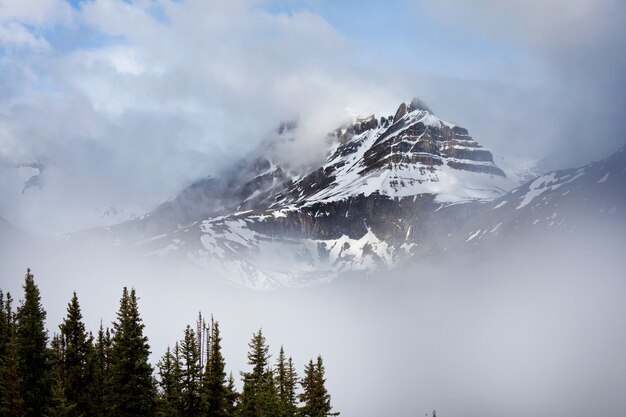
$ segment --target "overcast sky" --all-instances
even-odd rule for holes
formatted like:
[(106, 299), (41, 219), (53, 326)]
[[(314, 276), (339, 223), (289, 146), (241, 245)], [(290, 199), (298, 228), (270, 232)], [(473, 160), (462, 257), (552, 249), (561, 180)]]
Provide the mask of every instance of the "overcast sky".
[(95, 224), (102, 211), (112, 205), (139, 215), (176, 194), (183, 186), (246, 154), (282, 120), (298, 117), (306, 128), (300, 141), (308, 147), (350, 114), (392, 114), (399, 103), (419, 95), (440, 117), (468, 128), (476, 140), (512, 161), (543, 160), (543, 167), (556, 168), (579, 164), (608, 155), (626, 142), (625, 91), (623, 84), (626, 74), (626, 5), (619, 0), (479, 1), (443, 0), (360, 2), (356, 1), (146, 0), (132, 1), (0, 0), (0, 215), (27, 230), (48, 233), (66, 232)]

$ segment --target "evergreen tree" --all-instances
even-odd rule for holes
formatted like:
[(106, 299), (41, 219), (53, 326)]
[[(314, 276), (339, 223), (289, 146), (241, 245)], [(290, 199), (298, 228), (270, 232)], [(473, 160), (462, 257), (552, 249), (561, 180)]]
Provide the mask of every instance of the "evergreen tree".
[(290, 357), (287, 362), (285, 384), (285, 395), (283, 403), (286, 417), (296, 417), (298, 414), (297, 397), (296, 392), (296, 388), (298, 381), (298, 376), (294, 366), (292, 358)]
[(316, 364), (311, 360), (305, 368), (304, 377), (301, 383), (304, 392), (299, 396), (304, 405), (300, 408), (300, 414), (304, 417), (315, 417), (338, 416), (339, 412), (332, 412), (332, 407), (330, 403), (331, 398), (325, 386), (325, 369), (323, 363), (322, 357), (318, 356)]
[(179, 416), (181, 388), (180, 387), (181, 372), (180, 361), (178, 351), (178, 344), (175, 345), (174, 355), (168, 347), (166, 352), (157, 365), (159, 377), (159, 398), (157, 415), (164, 417), (175, 417)]
[(60, 375), (58, 374), (53, 385), (52, 390), (50, 406), (46, 415), (46, 417), (69, 417), (76, 415), (75, 412), (76, 404), (71, 404), (68, 402), (63, 381)]
[[(4, 294), (0, 289), (0, 416), (4, 411), (8, 411), (8, 392), (9, 388), (8, 383), (8, 361), (9, 345), (12, 337), (11, 320), (11, 315), (10, 305), (8, 313), (5, 309), (5, 299)], [(8, 293), (7, 297), (10, 304), (10, 296)]]
[(237, 407), (237, 403), (239, 396), (236, 390), (234, 377), (232, 373), (230, 373), (226, 389), (225, 402), (224, 411), (224, 415), (228, 417), (233, 417), (236, 415)]
[(261, 330), (254, 335), (249, 345), (250, 350), (248, 354), (248, 364), (252, 366), (252, 371), (247, 373), (242, 373), (243, 379), (243, 389), (240, 398), (240, 402), (237, 408), (237, 415), (240, 417), (273, 417), (278, 415), (280, 406), (278, 395), (275, 388), (273, 374), (272, 370), (268, 367), (269, 359), (268, 348)]
[(89, 402), (91, 394), (88, 390), (93, 376), (87, 362), (92, 350), (92, 343), (85, 329), (77, 296), (75, 291), (67, 308), (67, 315), (60, 327), (64, 350), (62, 356), (59, 371), (68, 403), (73, 406), (71, 416), (87, 415), (91, 412)]
[(257, 392), (259, 416), (277, 416), (281, 415), (281, 406), (273, 370), (271, 368), (267, 368), (264, 376)]
[(153, 416), (155, 412), (156, 400), (156, 390), (152, 374), (153, 368), (148, 362), (150, 351), (147, 337), (143, 335), (144, 326), (139, 314), (136, 294), (134, 288), (130, 292), (124, 287), (116, 322), (113, 323), (114, 329), (109, 365), (110, 381), (110, 402), (111, 406), (110, 415), (114, 417), (131, 417)]
[(315, 365), (311, 359), (304, 369), (304, 375), (300, 383), (303, 390), (299, 397), (301, 403), (300, 414), (303, 417), (310, 417), (314, 415), (314, 402), (315, 380)]
[[(7, 298), (8, 312), (5, 308), (5, 298), (4, 293), (0, 289), (0, 360), (5, 357), (5, 356), (8, 351), (9, 343), (12, 336), (11, 321), (12, 314), (11, 309), (11, 299), (10, 294), (7, 294)], [(0, 386), (0, 391), (2, 388)]]
[(205, 371), (203, 377), (203, 394), (205, 405), (206, 415), (210, 417), (221, 417), (226, 416), (227, 400), (227, 389), (226, 382), (225, 363), (221, 351), (221, 340), (218, 322), (213, 322), (211, 327), (210, 344)]
[(24, 286), (24, 299), (16, 314), (16, 343), (18, 362), (18, 372), (20, 383), (20, 390), (27, 416), (42, 417), (48, 410), (51, 398), (52, 378), (50, 358), (50, 353), (47, 347), (48, 335), (44, 325), (46, 317), (46, 313), (41, 304), (40, 292), (34, 281), (34, 277), (29, 268), (26, 274)]
[(0, 401), (0, 417), (20, 417), (25, 416), (24, 402), (21, 396), (20, 390), (18, 369), (19, 363), (18, 359), (15, 332), (15, 315), (12, 309), (12, 299), (10, 293), (7, 293), (5, 300), (0, 291)]
[(293, 363), (292, 358), (286, 359), (283, 346), (281, 347), (276, 365), (276, 380), (277, 390), (280, 402), (280, 415), (286, 417), (295, 417), (298, 412), (296, 401), (297, 401), (295, 389), (298, 381), (296, 372)]
[(180, 386), (181, 390), (180, 409), (180, 413), (182, 417), (194, 417), (200, 415), (202, 403), (200, 394), (201, 370), (199, 359), (200, 352), (199, 352), (195, 333), (189, 324), (185, 330), (183, 339), (180, 346), (181, 362), (182, 362)]
[(281, 346), (278, 357), (276, 365), (276, 372), (277, 376), (276, 381), (277, 389), (280, 402), (281, 405), (280, 416), (286, 416), (287, 412), (287, 365), (283, 346)]
[(109, 375), (111, 344), (112, 345), (110, 333), (108, 327), (105, 332), (101, 321), (95, 343), (91, 349), (87, 359), (88, 374), (92, 377), (87, 389), (89, 397), (89, 411), (88, 415), (96, 417), (103, 417), (109, 415), (111, 400), (110, 390), (111, 386)]

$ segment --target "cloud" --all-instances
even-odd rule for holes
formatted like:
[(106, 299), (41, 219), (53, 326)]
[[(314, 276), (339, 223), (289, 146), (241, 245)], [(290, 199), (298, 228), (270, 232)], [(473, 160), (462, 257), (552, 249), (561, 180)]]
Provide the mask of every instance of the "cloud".
[[(305, 151), (298, 154), (319, 157), (325, 134), (345, 119), (347, 105), (368, 109), (395, 100), (366, 73), (352, 66), (352, 48), (323, 17), (309, 12), (270, 13), (260, 1), (137, 1), (97, 0), (83, 3), (73, 16), (37, 14), (32, 9), (12, 11), (12, 15), (43, 27), (54, 22), (73, 39), (97, 33), (94, 43), (68, 48), (51, 40), (47, 51), (23, 50), (0, 58), (0, 66), (11, 76), (0, 85), (8, 93), (0, 101), (0, 150), (4, 158), (16, 163), (46, 160), (42, 189), (20, 196), (13, 194), (0, 207), (4, 216), (26, 228), (57, 232), (93, 225), (96, 206), (135, 206), (137, 212), (146, 212), (198, 178), (218, 171), (223, 165), (248, 153), (272, 132), (281, 121), (300, 117), (307, 132), (299, 138)], [(9, 193), (20, 187), (0, 183), (0, 192)]]
[(63, 25), (71, 23), (73, 16), (72, 10), (68, 3), (62, 0), (35, 0), (31, 1), (3, 1), (0, 5), (0, 46), (7, 47), (15, 47), (20, 48), (25, 47), (33, 49), (45, 49), (50, 46), (43, 36), (39, 35), (29, 28), (31, 27), (42, 28), (48, 28), (57, 25)]
[[(298, 138), (283, 156), (300, 164), (323, 156), (324, 135), (352, 114), (391, 114), (399, 102), (418, 94), (442, 117), (468, 128), (476, 140), (502, 153), (524, 158), (551, 155), (550, 169), (602, 158), (623, 143), (625, 95), (621, 87), (625, 74), (623, 18), (626, 7), (615, 1), (537, 2), (485, 0), (469, 4), (457, 0), (421, 1), (421, 5), (440, 26), (459, 36), (458, 50), (481, 36), (500, 46), (478, 67), (491, 67), (483, 78), (476, 69), (454, 77), (445, 65), (454, 55), (454, 49), (438, 60), (436, 48), (426, 49), (432, 55), (414, 56), (426, 42), (437, 44), (435, 39), (385, 38), (385, 29), (373, 28), (383, 38), (376, 46), (395, 45), (383, 62), (358, 60), (368, 46), (350, 41), (321, 15), (299, 7), (290, 12), (269, 11), (270, 2), (247, 0), (126, 1), (98, 0), (83, 2), (75, 9), (62, 0), (40, 0), (36, 2), (9, 2), (0, 9), (0, 157), (9, 163), (0, 167), (0, 214), (25, 228), (58, 232), (89, 226), (97, 222), (96, 206), (134, 206), (133, 212), (146, 212), (193, 181), (210, 174), (254, 149), (284, 120), (300, 119)], [(25, 174), (13, 172), (15, 164), (44, 160), (43, 188), (20, 195)], [(426, 60), (431, 71), (441, 61), (441, 73), (426, 73), (419, 65)], [(516, 53), (522, 58), (501, 64)], [(518, 64), (524, 68), (510, 72)]]
[(536, 68), (532, 71), (527, 84), (512, 94), (496, 90), (485, 95), (501, 94), (506, 100), (496, 100), (501, 108), (509, 112), (502, 120), (509, 123), (509, 127), (524, 133), (519, 140), (524, 143), (523, 138), (540, 152), (548, 154), (551, 166), (566, 166), (604, 157), (625, 143), (626, 120), (621, 116), (626, 103), (623, 81), (626, 77), (626, 57), (619, 52), (626, 49), (626, 29), (623, 24), (626, 14), (626, 4), (616, 0), (556, 0), (537, 2), (522, 1), (484, 0), (469, 3), (458, 0), (430, 1), (422, 2), (425, 9), (440, 21), (452, 26), (460, 26), (473, 33), (477, 33), (495, 42), (520, 49), (535, 62)]
[(63, 23), (68, 23), (72, 18), (72, 11), (70, 5), (66, 2), (62, 0), (30, 0), (28, 1), (3, 1), (0, 5), (0, 22), (5, 22), (14, 21), (35, 26), (46, 26)]

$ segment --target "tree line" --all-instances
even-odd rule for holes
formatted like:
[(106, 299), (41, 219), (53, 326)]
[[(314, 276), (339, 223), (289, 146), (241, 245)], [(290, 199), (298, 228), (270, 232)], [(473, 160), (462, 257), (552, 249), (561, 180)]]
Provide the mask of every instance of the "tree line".
[(249, 370), (241, 372), (242, 390), (238, 392), (233, 374), (226, 375), (219, 322), (199, 315), (195, 328), (189, 325), (184, 329), (183, 338), (167, 349), (154, 369), (149, 361), (150, 347), (138, 306), (138, 298), (134, 289), (124, 288), (116, 318), (110, 329), (101, 325), (95, 335), (86, 329), (76, 292), (68, 303), (66, 316), (51, 339), (45, 327), (46, 315), (33, 274), (28, 268), (23, 286), (24, 298), (14, 310), (12, 296), (0, 290), (0, 417), (71, 417), (88, 416), (139, 417), (143, 416), (192, 417), (323, 417), (340, 414), (332, 411), (331, 397), (326, 388), (325, 369), (321, 355), (307, 363), (300, 378), (291, 357), (287, 358), (282, 346), (275, 362), (270, 361), (269, 347), (261, 330), (253, 334), (249, 344), (248, 360)]

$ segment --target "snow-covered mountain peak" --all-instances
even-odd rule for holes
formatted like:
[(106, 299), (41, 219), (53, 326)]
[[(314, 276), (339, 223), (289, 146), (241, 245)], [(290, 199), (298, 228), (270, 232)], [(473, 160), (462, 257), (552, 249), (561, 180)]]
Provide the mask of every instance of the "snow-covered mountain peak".
[(293, 204), (298, 206), (343, 200), (360, 195), (378, 194), (396, 198), (424, 194), (435, 194), (438, 201), (446, 202), (473, 199), (494, 198), (516, 185), (506, 177), (503, 171), (495, 165), (492, 154), (476, 142), (465, 129), (440, 119), (432, 113), (423, 102), (415, 98), (409, 105), (402, 103), (393, 117), (383, 117), (379, 119), (373, 116), (357, 119), (353, 125), (337, 129), (334, 134), (338, 140), (336, 146), (323, 166), (295, 182), (288, 190), (276, 199), (272, 207), (278, 207)]

